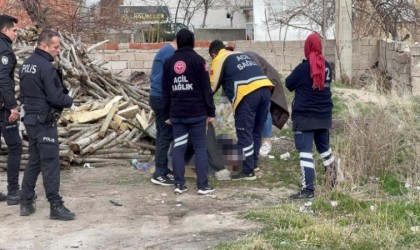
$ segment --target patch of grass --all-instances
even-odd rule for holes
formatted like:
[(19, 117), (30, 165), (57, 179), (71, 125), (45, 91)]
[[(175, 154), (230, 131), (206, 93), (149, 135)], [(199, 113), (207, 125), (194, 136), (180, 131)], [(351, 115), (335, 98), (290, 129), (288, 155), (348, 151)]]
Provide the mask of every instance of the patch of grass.
[[(420, 234), (411, 231), (410, 228), (414, 225), (419, 225), (420, 215), (420, 200), (378, 201), (366, 201), (357, 199), (348, 194), (339, 192), (333, 192), (326, 195), (322, 195), (315, 200), (312, 206), (314, 214), (299, 212), (300, 203), (286, 203), (273, 207), (252, 210), (244, 214), (244, 218), (261, 222), (265, 225), (264, 229), (258, 234), (236, 242), (219, 245), (214, 249), (348, 249), (415, 249), (420, 247)], [(337, 201), (337, 206), (330, 205), (332, 200)], [(256, 247), (263, 246), (263, 248)]]
[(352, 87), (344, 83), (340, 82), (334, 82), (330, 85), (334, 88), (347, 89), (351, 89)]
[(293, 139), (294, 138), (294, 134), (292, 129), (290, 128), (284, 128), (281, 130), (279, 130), (279, 136), (285, 136), (285, 137)]
[[(329, 195), (322, 199), (316, 199), (312, 207), (317, 211), (322, 212), (320, 213), (327, 212), (339, 212), (345, 214), (351, 213), (355, 211), (365, 211), (369, 210), (369, 202), (364, 201), (360, 201), (353, 199), (350, 195), (340, 192), (330, 192)], [(336, 201), (340, 205), (336, 207), (332, 206), (330, 201)]]
[(400, 182), (392, 173), (386, 173), (380, 177), (380, 183), (381, 181), (383, 191), (388, 194), (394, 196), (406, 194), (408, 191), (406, 187), (405, 189), (404, 183)]
[(302, 216), (296, 216), (296, 212), (297, 214), (299, 209), (291, 204), (283, 204), (283, 205), (276, 207), (260, 209), (252, 210), (250, 212), (246, 213), (245, 218), (255, 220), (263, 223), (268, 226), (267, 230), (278, 229), (299, 229), (303, 228), (307, 226), (311, 226), (316, 224), (316, 218), (315, 218), (309, 214), (304, 213)]
[(333, 117), (338, 117), (342, 114), (345, 113), (346, 107), (346, 106), (341, 98), (335, 95), (334, 94), (332, 98), (333, 104)]

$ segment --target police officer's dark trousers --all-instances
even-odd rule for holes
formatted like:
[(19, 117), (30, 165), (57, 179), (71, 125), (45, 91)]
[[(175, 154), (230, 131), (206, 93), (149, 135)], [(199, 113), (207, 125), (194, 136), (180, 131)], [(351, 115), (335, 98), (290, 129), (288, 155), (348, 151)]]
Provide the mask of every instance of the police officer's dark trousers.
[(262, 131), (265, 123), (268, 111), (268, 108), (271, 96), (270, 88), (266, 87), (262, 87), (245, 96), (241, 101), (235, 111), (235, 125), (238, 142), (239, 147), (243, 149), (243, 154), (245, 158), (242, 172), (247, 175), (254, 172), (252, 171), (257, 164), (259, 151), (261, 146)]
[[(36, 121), (32, 118), (25, 117), (25, 126), (29, 139), (29, 160), (25, 170), (24, 177), (22, 183), (22, 200), (32, 200), (35, 194), (34, 190), (39, 173), (42, 172), (43, 182), (47, 198), (50, 203), (56, 203), (61, 202), (62, 198), (59, 194), (60, 176), (59, 146), (58, 141), (58, 132), (55, 124), (42, 124), (38, 121)], [(35, 124), (30, 126), (28, 123)]]
[(0, 110), (1, 133), (5, 140), (6, 144), (8, 148), (7, 165), (7, 170), (8, 192), (13, 193), (19, 190), (19, 171), (21, 159), (22, 149), (22, 141), (18, 129), (18, 122), (10, 123), (8, 121), (8, 115), (10, 115), (10, 112), (6, 112), (5, 108)]

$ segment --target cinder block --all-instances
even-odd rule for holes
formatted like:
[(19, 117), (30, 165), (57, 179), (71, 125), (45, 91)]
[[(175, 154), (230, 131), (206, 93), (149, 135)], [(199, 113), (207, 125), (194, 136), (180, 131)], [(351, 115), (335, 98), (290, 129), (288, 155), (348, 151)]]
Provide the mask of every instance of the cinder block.
[(360, 70), (361, 66), (360, 68), (360, 61), (358, 60), (352, 60), (352, 66), (353, 70)]
[(413, 56), (420, 56), (420, 46), (414, 46), (410, 47), (410, 54)]
[(119, 54), (115, 52), (112, 54), (105, 54), (104, 56), (104, 60), (107, 61), (116, 61), (120, 60)]
[(143, 61), (131, 60), (133, 61), (128, 61), (128, 69), (138, 69), (143, 68)]
[(107, 49), (103, 50), (103, 53), (106, 54), (113, 54), (117, 51), (115, 50), (110, 50)]
[[(325, 45), (325, 47), (335, 47), (335, 40), (326, 40)], [(305, 44), (302, 44), (302, 48), (304, 45)]]
[(247, 48), (251, 47), (251, 42), (253, 41), (249, 40), (239, 40), (237, 41), (236, 42), (236, 47), (239, 48)]
[(283, 42), (281, 41), (273, 41), (272, 43), (273, 47), (278, 48), (282, 48), (283, 46)]
[(379, 40), (375, 39), (369, 39), (369, 45), (374, 46), (378, 46), (379, 44)]
[(112, 71), (113, 70), (118, 70), (127, 69), (128, 63), (124, 61), (111, 61), (110, 63)]
[(144, 51), (144, 52), (135, 53), (135, 58), (133, 59), (137, 60), (146, 61), (150, 60), (153, 61), (154, 57), (156, 54), (157, 53), (153, 53), (148, 51)]
[(420, 64), (420, 56), (411, 56), (410, 59), (411, 59), (410, 62), (412, 67), (414, 67)]
[(335, 46), (326, 46), (325, 49), (324, 54), (335, 54)]
[(123, 61), (130, 61), (135, 60), (135, 56), (134, 53), (121, 53), (120, 56), (120, 60)]
[(288, 49), (296, 49), (300, 48), (300, 42), (298, 41), (286, 41), (285, 43), (285, 47)]
[(389, 51), (394, 51), (394, 43), (391, 42), (387, 42), (386, 46), (386, 50)]
[(144, 61), (143, 64), (143, 68), (146, 69), (151, 69), (152, 65), (152, 61)]
[(412, 94), (416, 96), (420, 96), (420, 77), (412, 77), (411, 80), (412, 90)]
[(418, 78), (420, 82), (420, 65), (418, 65), (414, 67), (411, 67), (411, 77), (418, 77)]
[(353, 45), (357, 45), (364, 46), (369, 45), (370, 41), (370, 39), (366, 38), (362, 38), (364, 39), (357, 40), (353, 40)]
[(252, 43), (252, 47), (255, 48), (268, 48), (268, 42), (264, 41), (253, 41)]
[(400, 64), (406, 64), (410, 62), (410, 55), (407, 53), (397, 53), (395, 59), (396, 62)]
[(352, 47), (352, 53), (355, 54), (360, 54), (362, 53), (361, 48), (362, 46), (359, 44), (353, 44)]

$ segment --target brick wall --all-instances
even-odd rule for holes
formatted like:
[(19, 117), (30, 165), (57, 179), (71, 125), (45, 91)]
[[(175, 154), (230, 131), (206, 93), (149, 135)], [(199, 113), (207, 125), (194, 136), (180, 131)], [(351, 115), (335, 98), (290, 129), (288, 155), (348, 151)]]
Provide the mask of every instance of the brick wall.
[[(402, 52), (402, 45), (389, 44), (373, 39), (358, 40), (353, 42), (353, 76), (356, 77), (371, 69), (379, 62), (379, 66), (388, 71), (395, 80), (404, 82), (404, 86), (409, 90), (420, 94), (420, 87), (417, 81), (420, 82), (420, 46), (412, 48), (410, 52)], [(143, 71), (149, 73), (151, 68), (154, 56), (158, 49), (162, 47), (165, 43), (122, 43), (118, 44), (107, 44), (91, 52), (91, 57), (95, 59), (109, 61), (105, 66), (113, 72), (125, 77), (130, 75), (134, 71)], [(279, 73), (287, 75), (301, 62), (304, 57), (303, 47), (305, 41), (277, 41), (269, 42), (240, 40), (240, 41), (228, 42), (229, 45), (234, 46), (237, 51), (254, 51), (265, 57), (265, 59), (278, 69)], [(333, 64), (335, 61), (335, 40), (328, 40), (325, 45), (325, 58)], [(194, 49), (210, 63), (210, 58), (208, 52), (209, 41), (197, 41)]]

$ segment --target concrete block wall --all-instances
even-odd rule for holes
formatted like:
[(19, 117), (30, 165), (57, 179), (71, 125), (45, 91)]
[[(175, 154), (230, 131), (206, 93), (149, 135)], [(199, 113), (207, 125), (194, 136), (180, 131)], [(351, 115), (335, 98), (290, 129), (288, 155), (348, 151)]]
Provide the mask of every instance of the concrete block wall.
[[(89, 55), (92, 60), (106, 61), (107, 63), (102, 66), (112, 71), (113, 73), (123, 77), (127, 77), (134, 71), (142, 71), (148, 73), (150, 73), (154, 57), (158, 50), (167, 43), (118, 43), (120, 44), (110, 43), (102, 46), (96, 49), (91, 51)], [(210, 62), (210, 58), (208, 52), (208, 47), (211, 42), (197, 42), (195, 50)]]
[(399, 94), (403, 94), (420, 93), (418, 89), (420, 85), (415, 81), (420, 81), (420, 74), (416, 75), (416, 71), (420, 66), (417, 62), (420, 59), (420, 55), (415, 48), (411, 49), (407, 43), (391, 41), (379, 40), (379, 63), (378, 65), (380, 70), (386, 72), (391, 78), (391, 89)]
[(411, 81), (412, 93), (416, 95), (420, 95), (420, 45), (417, 45), (410, 47), (410, 59)]
[[(410, 47), (407, 53), (407, 46), (401, 43), (392, 43), (384, 41), (379, 41), (375, 39), (363, 39), (353, 41), (353, 76), (356, 77), (378, 65), (380, 69), (385, 70), (391, 75), (394, 80), (393, 88), (403, 93), (407, 92), (420, 94), (420, 46)], [(102, 46), (90, 52), (90, 58), (108, 62), (104, 66), (120, 76), (127, 77), (134, 71), (150, 72), (155, 54), (166, 43), (110, 43)], [(287, 75), (301, 62), (304, 57), (304, 41), (274, 41), (268, 42), (244, 40), (227, 42), (227, 44), (234, 47), (238, 51), (254, 51), (265, 57), (265, 59), (276, 67), (281, 74)], [(196, 52), (202, 56), (210, 63), (210, 58), (208, 52), (210, 41), (196, 41), (195, 48)], [(327, 60), (334, 64), (335, 62), (335, 40), (328, 40), (325, 45), (325, 49), (324, 53)]]
[[(114, 43), (110, 43), (92, 51), (91, 58), (109, 62), (104, 66), (122, 76), (128, 76), (133, 71), (139, 71), (150, 72), (153, 58), (158, 49), (165, 45), (165, 43), (122, 43), (118, 44)], [(227, 43), (239, 51), (254, 51), (263, 56), (267, 61), (275, 66), (281, 74), (288, 75), (304, 58), (304, 41), (274, 41), (270, 42), (243, 40), (229, 42)], [(378, 59), (378, 46), (376, 40), (367, 39), (354, 42), (353, 62), (354, 74), (356, 76), (373, 66)], [(335, 63), (335, 40), (327, 40), (324, 53), (328, 62)], [(209, 41), (197, 41), (194, 49), (210, 63), (210, 59), (208, 52)]]

